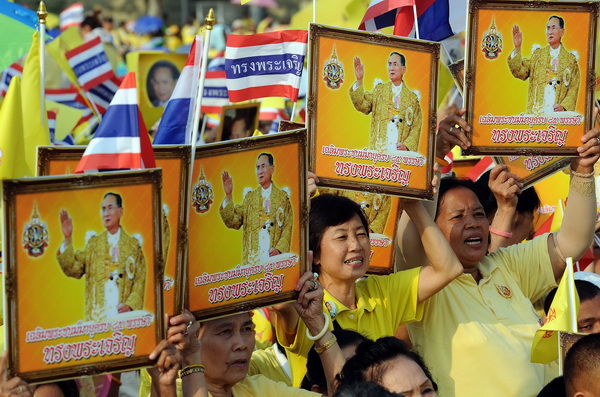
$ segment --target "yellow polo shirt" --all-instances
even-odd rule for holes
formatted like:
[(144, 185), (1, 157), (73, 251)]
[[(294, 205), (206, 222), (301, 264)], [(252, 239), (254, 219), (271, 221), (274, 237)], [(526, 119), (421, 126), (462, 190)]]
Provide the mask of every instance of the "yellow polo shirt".
[[(368, 338), (375, 339), (385, 336), (392, 336), (399, 326), (406, 323), (420, 320), (423, 314), (423, 305), (418, 303), (418, 285), (421, 267), (419, 267), (384, 276), (370, 276), (357, 282), (356, 287), (356, 309), (351, 310), (342, 304), (326, 290), (324, 298), (324, 313), (329, 312), (333, 320), (329, 329), (333, 329), (333, 321), (337, 321), (341, 328), (356, 330)], [(306, 373), (306, 357), (313, 344), (306, 336), (306, 328), (303, 321), (299, 321), (295, 339), (292, 345), (288, 345), (282, 338), (278, 341), (287, 351), (292, 373), (292, 385), (298, 387)], [(285, 335), (280, 323), (277, 321), (277, 336)]]
[[(232, 394), (236, 397), (318, 397), (322, 394), (308, 391), (301, 389), (288, 386), (284, 383), (280, 382), (276, 382), (262, 375), (254, 375), (252, 376), (248, 376), (242, 381), (236, 384), (232, 389)], [(212, 396), (209, 392), (208, 396)]]
[(478, 285), (471, 275), (463, 274), (424, 304), (424, 314), (422, 320), (407, 326), (412, 343), (424, 359), (439, 387), (440, 395), (446, 397), (479, 397), (536, 396), (545, 384), (545, 380), (558, 375), (546, 366), (529, 362), (534, 333), (540, 326), (540, 320), (531, 304), (556, 285), (547, 248), (547, 234), (530, 241), (504, 248), (485, 257), (478, 265), (482, 278)]

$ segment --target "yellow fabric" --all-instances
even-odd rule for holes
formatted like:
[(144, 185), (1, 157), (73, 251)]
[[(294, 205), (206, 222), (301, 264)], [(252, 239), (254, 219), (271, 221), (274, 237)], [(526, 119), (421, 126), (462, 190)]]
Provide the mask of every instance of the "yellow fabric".
[(265, 349), (272, 346), (274, 340), (274, 336), (272, 324), (266, 316), (268, 315), (267, 309), (254, 309), (253, 312), (252, 320), (255, 326), (255, 349)]
[(118, 246), (118, 260), (112, 269), (109, 264), (113, 263), (109, 253), (108, 233), (106, 230), (97, 236), (90, 238), (83, 250), (75, 251), (71, 243), (63, 253), (57, 253), (57, 259), (65, 275), (79, 279), (85, 275), (85, 320), (100, 320), (104, 314), (105, 300), (105, 285), (108, 279), (109, 273), (115, 271), (123, 277), (119, 279), (119, 302), (128, 306), (133, 310), (142, 310), (145, 289), (146, 265), (142, 250), (139, 241), (135, 238), (130, 236), (121, 228)]
[[(321, 394), (311, 392), (301, 389), (290, 387), (283, 383), (279, 382), (275, 382), (262, 375), (255, 375), (253, 376), (248, 376), (242, 381), (236, 384), (232, 389), (232, 394), (236, 397), (308, 397), (321, 396)], [(212, 396), (209, 392), (208, 396)]]
[(34, 175), (29, 169), (25, 160), (25, 141), (24, 143), (21, 91), (21, 80), (20, 76), (15, 76), (11, 81), (2, 109), (0, 109), (0, 149), (1, 153), (0, 162), (0, 178), (3, 179), (15, 178)]
[(534, 51), (530, 59), (523, 58), (520, 50), (514, 58), (507, 58), (509, 69), (514, 76), (522, 80), (529, 80), (527, 108), (526, 112), (530, 114), (542, 114), (544, 105), (544, 94), (545, 88), (548, 84), (550, 79), (556, 78), (560, 83), (555, 86), (556, 92), (556, 99), (555, 103), (561, 105), (568, 111), (574, 111), (576, 105), (579, 87), (580, 77), (579, 69), (575, 55), (567, 51), (561, 44), (558, 59), (558, 67), (556, 72), (552, 71), (550, 66), (551, 58), (549, 45)]
[(274, 344), (269, 347), (264, 349), (254, 351), (252, 356), (248, 373), (249, 376), (259, 374), (261, 374), (270, 379), (277, 382), (284, 382), (288, 387), (292, 385), (291, 379), (282, 368), (276, 356), (275, 350), (276, 348)]
[(378, 151), (387, 151), (388, 131), (388, 125), (394, 119), (398, 132), (397, 142), (403, 143), (410, 151), (418, 151), (422, 122), (422, 113), (418, 97), (404, 82), (400, 95), (399, 104), (397, 109), (394, 104), (392, 89), (392, 81), (375, 85), (372, 92), (365, 91), (362, 84), (355, 90), (350, 90), (350, 97), (355, 108), (365, 114), (372, 114), (369, 148)]
[(46, 111), (42, 111), (42, 103), (43, 99), (41, 95), (40, 58), (39, 33), (36, 31), (33, 36), (32, 41), (32, 45), (26, 59), (23, 69), (23, 73), (21, 89), (22, 109), (28, 113), (23, 118), (23, 138), (26, 143), (25, 148), (25, 160), (31, 176), (35, 175), (37, 168), (37, 145), (51, 145), (50, 139), (47, 115)]
[[(559, 347), (559, 331), (570, 332), (577, 332), (577, 313), (579, 312), (580, 302), (578, 294), (575, 287), (573, 276), (573, 267), (571, 262), (567, 267), (559, 285), (549, 310), (544, 325), (536, 331), (532, 347), (531, 356), (531, 361), (538, 363), (549, 363), (558, 359)], [(574, 296), (574, 300), (575, 306), (571, 308), (569, 296), (571, 292)], [(571, 326), (571, 319), (574, 318), (575, 330)]]
[(478, 265), (482, 280), (477, 284), (471, 275), (463, 274), (426, 302), (422, 321), (408, 325), (409, 334), (414, 346), (423, 357), (440, 389), (440, 395), (465, 397), (485, 395), (487, 397), (536, 396), (549, 378), (557, 376), (548, 366), (530, 363), (530, 354), (533, 337), (541, 322), (533, 309), (532, 302), (538, 299), (554, 286), (555, 282), (547, 248), (547, 233), (527, 242), (500, 249), (484, 258)]
[[(350, 310), (341, 303), (326, 290), (324, 298), (324, 312), (336, 315), (329, 328), (333, 330), (333, 321), (337, 322), (341, 328), (356, 330), (369, 338), (374, 339), (385, 336), (393, 336), (396, 330), (400, 325), (420, 320), (423, 314), (423, 305), (418, 303), (418, 282), (421, 268), (417, 267), (386, 276), (370, 276), (356, 283), (356, 309)], [(292, 385), (299, 386), (306, 372), (306, 357), (313, 344), (306, 336), (306, 328), (303, 322), (299, 321), (294, 342), (290, 345), (280, 337), (285, 335), (281, 323), (277, 322), (277, 332), (279, 343), (286, 348), (292, 372)], [(330, 311), (327, 306), (333, 307)]]

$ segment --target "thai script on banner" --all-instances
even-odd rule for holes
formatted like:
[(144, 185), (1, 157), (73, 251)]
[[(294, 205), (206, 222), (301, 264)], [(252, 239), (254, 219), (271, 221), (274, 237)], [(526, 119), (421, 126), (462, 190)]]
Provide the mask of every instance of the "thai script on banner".
[(274, 275), (268, 271), (262, 278), (250, 281), (245, 281), (238, 283), (211, 288), (208, 292), (209, 296), (208, 300), (212, 304), (245, 297), (251, 295), (256, 295), (267, 292), (273, 292), (278, 293), (282, 291), (283, 285), (284, 275)]
[(519, 115), (508, 116), (502, 115), (493, 115), (490, 113), (479, 116), (479, 123), (483, 125), (528, 125), (533, 128), (536, 125), (580, 125), (583, 121), (583, 116), (567, 116), (561, 117), (551, 116), (551, 117), (527, 115), (523, 113)]
[(137, 335), (125, 335), (120, 332), (114, 332), (111, 337), (98, 340), (89, 340), (80, 342), (68, 343), (63, 343), (51, 346), (45, 346), (43, 349), (44, 358), (43, 359), (45, 364), (54, 364), (64, 362), (75, 361), (97, 357), (102, 357), (114, 355), (123, 355), (130, 358), (135, 352)]
[(554, 126), (551, 125), (546, 129), (535, 130), (531, 129), (512, 129), (508, 128), (498, 129), (492, 129), (492, 142), (497, 143), (542, 143), (555, 144), (560, 147), (565, 145), (568, 132), (568, 130), (562, 130), (558, 129)]
[(371, 180), (376, 179), (383, 181), (398, 183), (402, 186), (408, 186), (411, 175), (411, 170), (403, 169), (398, 164), (393, 164), (389, 167), (382, 167), (374, 165), (349, 162), (335, 161), (335, 173), (340, 176), (348, 176)]
[(412, 166), (423, 167), (426, 161), (424, 157), (393, 155), (387, 153), (383, 153), (372, 150), (366, 148), (360, 149), (341, 148), (332, 144), (321, 147), (321, 154), (329, 156), (346, 157), (361, 160), (369, 160), (376, 164), (380, 162), (409, 165)]

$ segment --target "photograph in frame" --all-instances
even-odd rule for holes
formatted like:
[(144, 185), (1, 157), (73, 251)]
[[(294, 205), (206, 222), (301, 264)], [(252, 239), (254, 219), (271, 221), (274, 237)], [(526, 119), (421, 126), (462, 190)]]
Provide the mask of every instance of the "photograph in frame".
[[(175, 290), (179, 287), (177, 269), (177, 264), (186, 262), (188, 258), (186, 241), (187, 229), (185, 225), (187, 208), (186, 201), (189, 181), (188, 180), (191, 154), (191, 146), (175, 146), (162, 145), (153, 147), (157, 168), (161, 168), (163, 178), (161, 192), (162, 207), (161, 212), (162, 240), (164, 268), (164, 306), (166, 314), (175, 315), (180, 311), (175, 302)], [(38, 146), (38, 176), (63, 175), (72, 174), (85, 150), (85, 146), (66, 147), (46, 146)]]
[(468, 123), (473, 127), (468, 134), (472, 144), (466, 154), (537, 156), (575, 156), (581, 138), (593, 125), (592, 117), (594, 101), (598, 2), (547, 2), (470, 0), (466, 69), (465, 94)]
[(7, 348), (9, 355), (9, 376), (18, 376), (29, 382), (34, 383), (95, 373), (112, 372), (152, 365), (148, 356), (163, 337), (164, 327), (162, 296), (162, 273), (161, 240), (159, 219), (161, 170), (52, 177), (4, 181), (4, 231), (13, 231), (5, 234), (4, 267), (5, 277)]
[(310, 24), (311, 62), (309, 69), (309, 91), (308, 114), (310, 169), (320, 177), (320, 185), (327, 187), (383, 193), (430, 200), (433, 196), (431, 185), (433, 173), (437, 93), (438, 65), (440, 47), (439, 43), (406, 39), (398, 37)]
[(292, 300), (296, 297), (295, 284), (308, 267), (306, 260), (307, 246), (307, 220), (306, 163), (306, 129), (196, 148), (192, 180), (190, 217), (188, 230), (189, 258), (187, 269), (181, 272), (185, 277), (186, 295), (177, 297), (199, 320), (216, 317)]
[(223, 106), (221, 114), (221, 121), (218, 128), (216, 142), (252, 137), (259, 124), (259, 118), (260, 102), (253, 103), (239, 104)]
[(519, 177), (519, 180), (523, 185), (522, 189), (529, 187), (547, 177), (548, 177), (570, 165), (571, 158), (565, 157), (539, 156), (505, 156), (503, 157), (494, 157), (495, 164), (505, 164), (509, 167), (509, 171)]

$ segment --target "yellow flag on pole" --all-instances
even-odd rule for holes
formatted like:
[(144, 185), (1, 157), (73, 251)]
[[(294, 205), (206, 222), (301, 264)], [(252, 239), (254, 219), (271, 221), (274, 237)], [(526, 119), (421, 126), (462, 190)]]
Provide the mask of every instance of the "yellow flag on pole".
[(580, 301), (574, 285), (573, 268), (573, 263), (572, 258), (567, 258), (567, 265), (547, 315), (544, 325), (539, 329), (535, 333), (532, 346), (531, 361), (535, 363), (539, 363), (546, 364), (558, 359), (559, 349), (559, 331), (566, 332), (577, 332), (577, 325), (576, 320), (579, 309)]
[(8, 179), (34, 175), (29, 170), (25, 161), (24, 150), (25, 145), (24, 141), (21, 90), (21, 80), (20, 76), (14, 76), (10, 83), (8, 91), (2, 107), (0, 110), (0, 179)]
[(39, 43), (39, 33), (36, 31), (33, 36), (32, 45), (26, 59), (23, 70), (21, 93), (23, 116), (23, 137), (25, 144), (25, 160), (32, 176), (34, 175), (37, 168), (37, 145), (51, 145), (46, 111), (42, 111), (40, 64)]

